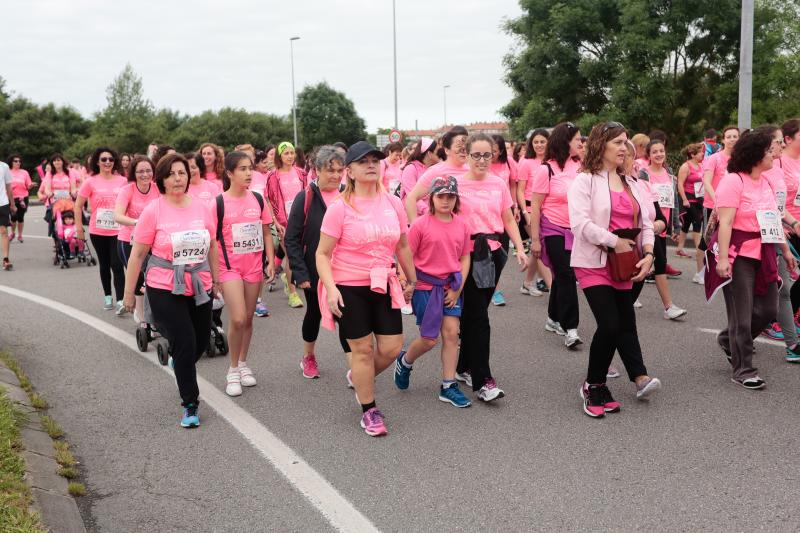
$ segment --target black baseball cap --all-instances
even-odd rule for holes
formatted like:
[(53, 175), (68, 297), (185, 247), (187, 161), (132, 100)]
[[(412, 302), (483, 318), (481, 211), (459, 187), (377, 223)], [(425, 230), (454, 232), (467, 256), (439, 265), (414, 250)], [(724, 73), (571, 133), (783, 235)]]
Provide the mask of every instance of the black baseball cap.
[(347, 150), (345, 161), (345, 166), (349, 165), (353, 162), (360, 160), (368, 155), (374, 155), (379, 159), (383, 159), (387, 156), (382, 152), (366, 141), (358, 141)]

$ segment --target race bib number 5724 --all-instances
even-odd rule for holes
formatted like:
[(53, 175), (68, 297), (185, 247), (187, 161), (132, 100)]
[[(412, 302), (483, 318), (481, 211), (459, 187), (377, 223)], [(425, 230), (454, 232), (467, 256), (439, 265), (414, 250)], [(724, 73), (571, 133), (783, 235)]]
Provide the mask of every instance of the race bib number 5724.
[(205, 229), (176, 232), (171, 234), (172, 248), (173, 256), (172, 261), (173, 265), (180, 265), (200, 263), (206, 260), (210, 244), (210, 237), (209, 232)]

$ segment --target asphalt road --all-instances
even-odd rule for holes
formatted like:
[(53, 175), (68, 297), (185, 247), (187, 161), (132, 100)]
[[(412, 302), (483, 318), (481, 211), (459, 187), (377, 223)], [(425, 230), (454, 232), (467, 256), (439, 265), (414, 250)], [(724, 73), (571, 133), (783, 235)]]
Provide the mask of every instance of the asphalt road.
[[(322, 332), (317, 353), (322, 379), (306, 381), (299, 372), (301, 310), (289, 309), (281, 292), (264, 294), (273, 316), (257, 319), (250, 361), (260, 383), (233, 401), (301, 457), (381, 531), (682, 530), (798, 530), (800, 522), (795, 496), (800, 470), (793, 455), (800, 415), (794, 404), (800, 368), (783, 362), (783, 349), (759, 342), (756, 362), (768, 386), (764, 391), (747, 391), (730, 383), (727, 364), (712, 335), (701, 328), (720, 329), (724, 321), (722, 301), (706, 306), (699, 287), (690, 282), (693, 261), (670, 257), (670, 262), (688, 272), (670, 284), (676, 304), (690, 309), (684, 322), (665, 321), (654, 285), (645, 287), (637, 320), (649, 373), (662, 379), (664, 389), (648, 403), (636, 402), (634, 386), (623, 377), (609, 383), (623, 411), (598, 421), (584, 416), (577, 390), (585, 373), (594, 320), (583, 300), (581, 310), (582, 351), (569, 352), (563, 346), (563, 338), (545, 332), (546, 300), (519, 294), (520, 274), (509, 266), (502, 279), (509, 305), (492, 309), (492, 368), (507, 397), (495, 403), (458, 410), (435, 399), (439, 377), (438, 354), (431, 353), (416, 364), (409, 391), (395, 390), (389, 371), (378, 378), (378, 403), (387, 418), (388, 438), (368, 438), (358, 426), (360, 411), (344, 381), (345, 363), (333, 334)], [(61, 312), (1, 291), (5, 285), (63, 303), (132, 334), (133, 321), (103, 310), (97, 267), (56, 268), (51, 265), (51, 240), (30, 238), (47, 235), (39, 207), (29, 212), (25, 244), (12, 244), (13, 272), (0, 272), (1, 346), (12, 352), (50, 403), (81, 464), (90, 495), (81, 500), (81, 512), (90, 531), (327, 531), (335, 528), (317, 508), (314, 494), (301, 493), (228, 421), (207, 405), (201, 406), (202, 428), (189, 432), (178, 427), (179, 399), (170, 376), (118, 341)], [(223, 391), (227, 360), (203, 358), (198, 373)], [(404, 317), (408, 342), (417, 335), (412, 317)]]

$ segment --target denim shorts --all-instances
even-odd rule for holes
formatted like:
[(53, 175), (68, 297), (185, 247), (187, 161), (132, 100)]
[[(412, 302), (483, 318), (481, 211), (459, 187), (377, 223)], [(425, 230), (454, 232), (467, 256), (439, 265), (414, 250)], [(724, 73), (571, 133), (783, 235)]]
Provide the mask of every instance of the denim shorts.
[[(413, 311), (416, 316), (416, 324), (419, 326), (422, 322), (432, 291), (430, 290), (414, 290), (411, 303)], [(448, 308), (447, 306), (443, 306), (443, 315), (446, 316), (460, 317), (462, 312), (463, 302), (463, 294), (460, 296), (456, 306), (452, 308)]]

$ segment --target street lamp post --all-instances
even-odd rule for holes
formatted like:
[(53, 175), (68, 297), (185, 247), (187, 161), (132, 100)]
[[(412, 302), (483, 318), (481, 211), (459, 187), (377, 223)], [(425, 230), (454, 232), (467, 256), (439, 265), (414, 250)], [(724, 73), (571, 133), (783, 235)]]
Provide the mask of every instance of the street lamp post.
[(443, 88), (443, 101), (444, 121), (444, 125), (446, 128), (447, 124), (447, 89), (450, 88), (450, 85), (444, 85)]
[(293, 41), (301, 39), (296, 36), (289, 39), (290, 43), (291, 70), (292, 88), (292, 111), (293, 119), (294, 141), (294, 145), (297, 146), (298, 144), (297, 121), (296, 112), (296, 104), (294, 68), (293, 53)]
[(394, 126), (396, 130), (398, 127), (398, 121), (397, 78), (397, 54), (396, 31), (396, 15), (395, 8), (396, 0), (392, 0), (393, 20), (393, 54), (394, 76)]
[(754, 11), (754, 0), (742, 0), (741, 27), (740, 54), (739, 88), (738, 109), (738, 125), (741, 130), (746, 129), (751, 127), (752, 104), (752, 85), (753, 73), (752, 69), (753, 53)]

